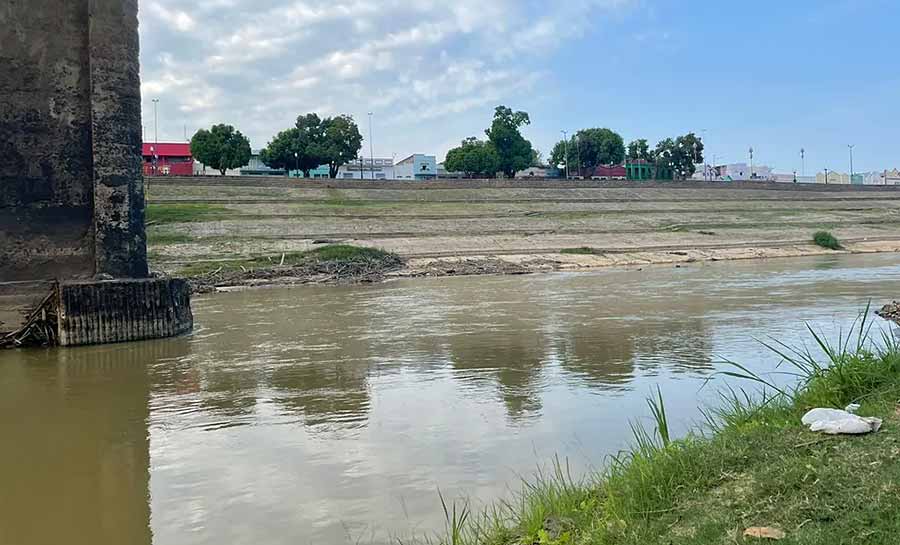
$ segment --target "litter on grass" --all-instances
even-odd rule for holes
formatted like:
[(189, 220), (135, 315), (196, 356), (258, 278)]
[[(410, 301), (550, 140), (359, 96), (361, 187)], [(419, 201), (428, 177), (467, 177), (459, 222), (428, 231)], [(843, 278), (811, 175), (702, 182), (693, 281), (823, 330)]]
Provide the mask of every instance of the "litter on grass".
[(861, 417), (853, 413), (860, 407), (856, 404), (851, 404), (844, 410), (825, 408), (815, 408), (807, 412), (802, 418), (801, 422), (814, 432), (820, 432), (831, 435), (845, 434), (856, 435), (865, 434), (878, 431), (882, 424), (882, 420), (874, 417)]

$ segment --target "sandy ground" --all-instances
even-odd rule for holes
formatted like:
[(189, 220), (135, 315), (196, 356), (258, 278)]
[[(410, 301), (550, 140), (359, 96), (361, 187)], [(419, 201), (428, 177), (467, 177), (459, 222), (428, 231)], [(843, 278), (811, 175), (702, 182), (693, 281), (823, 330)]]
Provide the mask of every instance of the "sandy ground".
[[(566, 189), (529, 188), (393, 189), (366, 188), (346, 189), (295, 186), (246, 178), (227, 186), (174, 184), (155, 184), (149, 200), (152, 208), (177, 208), (185, 204), (209, 208), (210, 214), (182, 223), (155, 223), (148, 227), (152, 268), (175, 274), (185, 265), (301, 251), (336, 242), (376, 247), (397, 253), (407, 261), (406, 269), (392, 274), (402, 276), (587, 269), (608, 266), (815, 255), (832, 252), (811, 244), (813, 231), (827, 228), (843, 241), (849, 252), (900, 252), (900, 192), (891, 190), (847, 191), (736, 188), (725, 184), (711, 188), (582, 187)], [(591, 246), (595, 255), (563, 255), (561, 249)]]

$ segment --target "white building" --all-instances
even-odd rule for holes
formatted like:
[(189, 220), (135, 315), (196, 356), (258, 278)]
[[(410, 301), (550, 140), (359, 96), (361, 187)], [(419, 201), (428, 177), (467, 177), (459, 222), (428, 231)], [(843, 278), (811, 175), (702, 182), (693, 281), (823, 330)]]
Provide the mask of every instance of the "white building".
[(394, 166), (394, 173), (395, 179), (402, 180), (426, 180), (435, 179), (438, 173), (436, 157), (432, 155), (414, 154), (398, 162)]
[(772, 168), (764, 165), (753, 165), (751, 170), (751, 166), (746, 163), (732, 163), (734, 164), (718, 165), (714, 168), (718, 174), (717, 179), (730, 181), (745, 180), (774, 180), (775, 178)]
[(395, 170), (392, 158), (379, 158), (362, 158), (344, 165), (339, 168), (337, 176), (338, 179), (351, 179), (376, 180), (395, 179)]

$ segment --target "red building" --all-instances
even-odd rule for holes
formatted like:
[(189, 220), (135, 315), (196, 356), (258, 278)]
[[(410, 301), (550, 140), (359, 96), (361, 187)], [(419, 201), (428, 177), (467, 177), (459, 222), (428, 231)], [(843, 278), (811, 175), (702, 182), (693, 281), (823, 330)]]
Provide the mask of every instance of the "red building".
[(608, 180), (625, 180), (627, 173), (624, 165), (613, 165), (607, 166), (601, 165), (596, 167), (594, 171), (591, 175), (591, 179)]
[(193, 176), (193, 159), (189, 143), (143, 143), (143, 172), (145, 176)]

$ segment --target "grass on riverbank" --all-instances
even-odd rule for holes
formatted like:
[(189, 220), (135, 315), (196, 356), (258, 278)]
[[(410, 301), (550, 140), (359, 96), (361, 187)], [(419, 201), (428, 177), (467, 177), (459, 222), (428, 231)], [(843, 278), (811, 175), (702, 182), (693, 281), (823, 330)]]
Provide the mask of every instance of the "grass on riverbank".
[[(850, 543), (895, 544), (900, 531), (900, 420), (897, 403), (900, 392), (900, 347), (888, 337), (881, 344), (870, 342), (867, 320), (862, 321), (853, 338), (841, 338), (835, 346), (814, 338), (825, 354), (821, 359), (807, 350), (773, 346), (786, 371), (798, 374), (800, 385), (786, 392), (769, 384), (769, 395), (760, 400), (729, 389), (723, 395), (721, 408), (708, 412), (708, 427), (683, 439), (670, 441), (664, 407), (660, 398), (649, 402), (657, 424), (653, 433), (635, 426), (635, 448), (612, 459), (605, 472), (585, 481), (573, 481), (563, 466), (529, 484), (518, 498), (479, 517), (460, 507), (447, 510), (448, 532), (442, 543), (499, 545), (520, 544), (562, 545), (587, 544), (683, 544), (760, 543), (759, 539), (743, 536), (745, 528), (770, 527), (784, 532), (783, 544), (824, 545)], [(824, 436), (807, 431), (799, 422), (803, 412), (814, 406), (842, 407), (851, 402), (862, 403), (860, 414), (885, 418), (881, 432), (865, 436)], [(730, 376), (766, 381), (736, 364)]]
[(233, 217), (235, 213), (226, 207), (207, 204), (185, 204), (149, 204), (146, 208), (146, 221), (147, 225), (157, 224), (214, 221)]
[(814, 233), (813, 238), (814, 243), (821, 247), (834, 250), (841, 250), (842, 246), (839, 241), (831, 232), (822, 230)]

